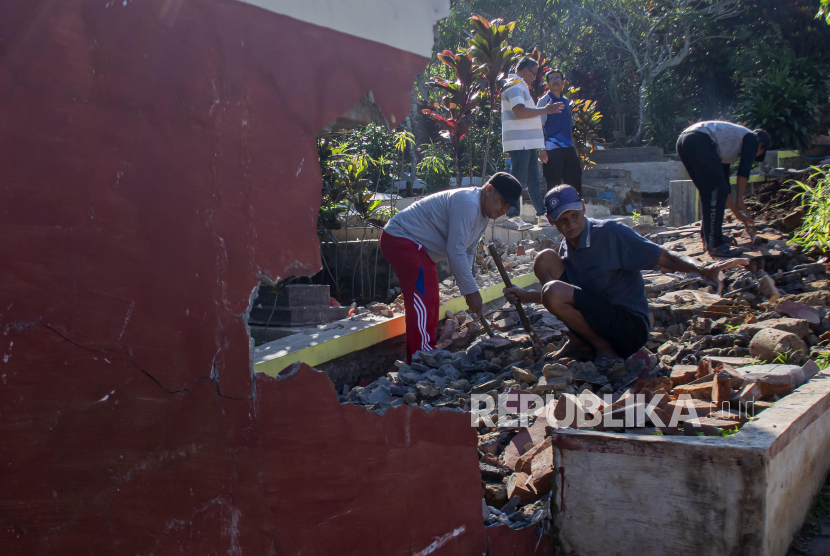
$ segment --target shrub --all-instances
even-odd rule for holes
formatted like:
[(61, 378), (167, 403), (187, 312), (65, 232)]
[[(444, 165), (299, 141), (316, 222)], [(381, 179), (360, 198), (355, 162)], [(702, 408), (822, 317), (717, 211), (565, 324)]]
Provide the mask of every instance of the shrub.
[(798, 181), (795, 181), (796, 187), (803, 191), (795, 195), (808, 210), (802, 225), (793, 236), (793, 241), (807, 250), (814, 250), (822, 252), (830, 252), (830, 165), (823, 168), (813, 167), (816, 172), (810, 177), (810, 181), (815, 180), (815, 185)]
[(764, 77), (747, 80), (736, 111), (750, 128), (763, 128), (771, 134), (773, 143), (772, 148), (804, 148), (810, 144), (811, 136), (819, 124), (820, 114), (818, 104), (826, 95), (826, 89), (821, 74), (822, 68), (803, 59), (773, 65)]

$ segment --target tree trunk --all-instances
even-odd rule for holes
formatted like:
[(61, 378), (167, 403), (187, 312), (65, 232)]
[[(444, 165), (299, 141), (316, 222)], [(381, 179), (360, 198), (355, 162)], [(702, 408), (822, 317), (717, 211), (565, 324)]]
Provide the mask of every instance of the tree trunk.
[(456, 188), (461, 187), (461, 179), (459, 163), (459, 152), (460, 144), (454, 150), (455, 171), (456, 175)]
[(471, 134), (468, 131), (468, 146), (469, 166), (470, 186), (473, 186), (473, 143)]
[(644, 77), (639, 88), (639, 116), (638, 129), (636, 134), (629, 142), (631, 146), (637, 147), (641, 145), (645, 132), (646, 121), (648, 112), (647, 101), (647, 94), (649, 86), (648, 77)]
[(491, 139), (493, 124), (493, 108), (491, 105), (490, 109), (489, 122), (486, 138), (485, 152), (484, 154), (482, 172), (481, 178), (483, 184), (486, 177), (487, 171), (488, 170), (489, 154)]

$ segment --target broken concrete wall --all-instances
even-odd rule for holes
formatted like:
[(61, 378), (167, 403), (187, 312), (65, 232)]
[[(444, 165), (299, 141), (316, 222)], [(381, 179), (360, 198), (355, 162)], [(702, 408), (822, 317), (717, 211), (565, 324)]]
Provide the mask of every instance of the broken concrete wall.
[[(153, 554), (175, 553), (290, 554), (365, 553), (366, 546), (385, 546), (388, 554), (484, 552), (487, 541), (481, 518), (475, 434), (462, 414), (399, 411), (381, 416), (339, 406), (328, 378), (305, 369), (286, 379), (251, 378), (250, 342), (243, 319), (260, 272), (274, 278), (320, 270), (316, 225), (320, 180), (314, 135), (369, 92), (393, 124), (409, 114), (412, 77), (425, 66), (430, 51), (408, 50), (296, 19), (234, 0), (12, 1), (0, 4), (0, 145), (6, 163), (0, 166), (0, 434), (4, 449), (0, 459), (0, 546), (12, 554)], [(396, 35), (428, 34), (446, 2), (418, 1), (425, 20), (389, 19)]]
[(830, 375), (826, 370), (745, 425), (741, 430), (728, 438), (660, 436), (625, 437), (618, 434), (570, 430), (557, 431), (552, 442), (558, 450), (554, 464), (558, 468), (554, 514), (559, 546), (575, 556), (601, 553), (610, 555), (651, 554), (781, 556), (786, 553), (830, 467), (827, 455), (830, 445)]

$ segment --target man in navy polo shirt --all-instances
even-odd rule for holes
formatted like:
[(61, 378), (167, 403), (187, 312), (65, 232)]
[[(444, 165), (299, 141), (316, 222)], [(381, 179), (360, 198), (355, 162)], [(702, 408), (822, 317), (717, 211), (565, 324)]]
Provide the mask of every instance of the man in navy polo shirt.
[(534, 262), (534, 271), (543, 286), (539, 293), (515, 287), (503, 289), (509, 302), (540, 303), (569, 327), (569, 342), (554, 356), (584, 359), (617, 359), (628, 358), (639, 350), (647, 340), (650, 329), (648, 301), (641, 271), (661, 267), (669, 271), (697, 273), (717, 286), (719, 293), (723, 286), (719, 275), (722, 270), (748, 265), (748, 259), (730, 259), (707, 265), (696, 260), (670, 252), (640, 236), (632, 229), (614, 220), (598, 220), (585, 217), (585, 205), (574, 188), (568, 185), (560, 185), (548, 192), (545, 200), (547, 217), (564, 237), (558, 251), (547, 249), (538, 254)]

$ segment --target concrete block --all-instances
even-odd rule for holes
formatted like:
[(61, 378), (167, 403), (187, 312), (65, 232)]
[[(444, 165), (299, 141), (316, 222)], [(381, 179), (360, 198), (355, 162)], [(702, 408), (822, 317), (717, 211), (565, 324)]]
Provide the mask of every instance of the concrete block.
[(774, 361), (780, 354), (784, 353), (793, 354), (798, 352), (807, 353), (807, 347), (803, 340), (793, 333), (771, 328), (767, 328), (757, 333), (752, 340), (749, 347), (751, 356), (756, 357), (765, 361)]
[(653, 556), (721, 556), (725, 554), (751, 554), (755, 556), (781, 556), (786, 553), (830, 467), (830, 374), (826, 371), (762, 413), (730, 437), (622, 435), (571, 429), (553, 429), (555, 496), (551, 499), (557, 542), (565, 554), (590, 555), (595, 554)]
[(601, 169), (612, 168), (626, 170), (631, 173), (631, 180), (639, 183), (641, 193), (664, 193), (669, 191), (671, 181), (690, 179), (681, 161), (667, 159), (662, 162), (645, 162), (598, 164), (595, 168)]
[(586, 216), (592, 218), (598, 219), (602, 219), (610, 217), (611, 212), (609, 207), (601, 204), (599, 204), (595, 201), (591, 203), (586, 203)]
[(669, 185), (669, 202), (670, 208), (669, 225), (673, 227), (679, 227), (694, 223), (699, 220), (698, 199), (698, 193), (696, 188), (691, 180), (680, 180), (676, 181), (671, 181)]
[[(302, 284), (300, 285), (288, 285), (283, 287), (277, 297), (277, 307), (302, 307), (323, 306), (328, 307), (330, 298), (330, 285), (324, 285)], [(273, 291), (266, 287), (265, 289), (273, 296)], [(263, 286), (260, 286), (260, 295), (262, 295)]]
[(270, 308), (256, 308), (251, 310), (249, 322), (262, 325), (268, 324), (272, 325), (293, 327), (316, 324), (324, 324), (343, 319), (348, 316), (349, 307), (303, 307), (283, 308), (277, 307), (276, 309)]
[(592, 151), (589, 155), (590, 159), (597, 164), (641, 163), (663, 162), (671, 160), (663, 154), (663, 149), (659, 147), (648, 146), (644, 147), (605, 149)]

